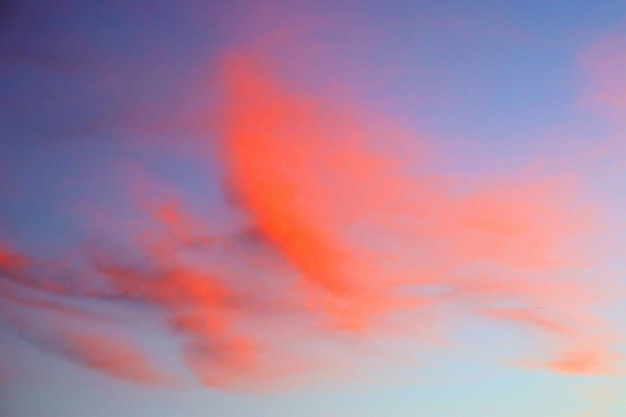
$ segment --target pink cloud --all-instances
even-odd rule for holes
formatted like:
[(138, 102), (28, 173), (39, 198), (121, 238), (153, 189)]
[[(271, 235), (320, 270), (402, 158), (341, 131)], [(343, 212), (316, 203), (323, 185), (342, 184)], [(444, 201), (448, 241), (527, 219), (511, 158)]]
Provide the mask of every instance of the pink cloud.
[(89, 368), (101, 371), (113, 377), (148, 385), (163, 385), (168, 381), (166, 376), (155, 370), (154, 365), (149, 363), (142, 352), (131, 344), (99, 335), (93, 335), (62, 332), (63, 336), (60, 345), (60, 353), (71, 360)]
[[(0, 309), (0, 316), (3, 322), (16, 332), (20, 337), (45, 351), (58, 355), (69, 361), (90, 369), (102, 372), (112, 377), (141, 384), (155, 386), (169, 383), (169, 377), (157, 370), (155, 366), (137, 346), (127, 340), (104, 335), (104, 328), (100, 328), (94, 333), (85, 332), (74, 328), (69, 323), (59, 324), (64, 322), (61, 317), (48, 314), (44, 316), (40, 310), (32, 310), (31, 306), (22, 304), (14, 305), (5, 299)], [(103, 324), (94, 321), (92, 325)]]
[(604, 37), (584, 51), (581, 60), (587, 75), (587, 82), (583, 94), (583, 99), (585, 103), (609, 115), (622, 119), (626, 110), (626, 82), (623, 75), (626, 71), (626, 33), (615, 33)]
[(35, 322), (17, 321), (9, 309), (1, 315), (31, 342), (65, 358), (114, 377), (151, 385), (167, 379), (134, 344), (111, 337), (96, 325), (89, 335), (73, 330), (66, 318), (93, 323), (95, 318), (71, 306), (76, 299), (105, 303), (125, 302), (143, 305), (182, 342), (181, 355), (186, 365), (204, 385), (223, 389), (264, 386), (277, 380), (335, 370), (338, 363), (350, 362), (352, 343), (394, 343), (394, 336), (417, 347), (433, 342), (429, 328), (445, 334), (445, 323), (456, 325), (455, 317), (441, 317), (440, 308), (453, 305), (455, 313), (495, 320), (541, 334), (553, 359), (528, 359), (533, 366), (561, 373), (593, 374), (612, 372), (620, 359), (612, 348), (620, 339), (597, 309), (610, 300), (604, 279), (590, 275), (592, 259), (585, 255), (585, 240), (601, 232), (595, 221), (600, 208), (578, 195), (576, 177), (521, 173), (495, 178), (456, 178), (433, 169), (424, 151), (430, 148), (427, 137), (402, 133), (374, 115), (359, 120), (359, 107), (312, 97), (287, 88), (256, 53), (234, 52), (224, 66), (222, 123), (208, 133), (222, 138), (221, 158), (236, 209), (243, 212), (239, 233), (217, 235), (208, 228), (206, 218), (189, 210), (184, 199), (171, 197), (155, 201), (135, 197), (141, 221), (126, 220), (137, 232), (119, 248), (93, 244), (81, 260), (87, 268), (65, 263), (40, 262), (7, 247), (0, 248), (0, 274), (12, 293), (4, 298), (21, 309), (52, 313), (62, 325), (42, 333)]
[[(603, 297), (593, 298), (587, 281), (569, 278), (568, 270), (584, 271), (592, 260), (584, 256), (583, 240), (599, 232), (595, 220), (598, 208), (582, 202), (576, 195), (576, 178), (567, 176), (549, 177), (540, 174), (491, 180), (478, 178), (463, 180), (434, 175), (422, 166), (418, 174), (402, 174), (401, 164), (412, 158), (388, 156), (376, 149), (380, 144), (370, 128), (358, 123), (344, 104), (334, 113), (331, 105), (284, 88), (254, 55), (232, 56), (226, 67), (226, 114), (224, 137), (226, 161), (232, 183), (253, 220), (299, 275), (302, 291), (312, 312), (325, 314), (338, 328), (351, 331), (367, 328), (379, 318), (398, 311), (408, 312), (429, 302), (421, 296), (406, 297), (396, 290), (402, 286), (449, 286), (457, 302), (482, 305), (521, 304), (523, 309), (499, 314), (500, 318), (533, 324), (568, 338), (572, 343), (596, 336), (589, 326), (598, 319), (590, 307)], [(572, 365), (583, 361), (559, 360), (552, 369), (559, 371), (598, 368)], [(545, 305), (553, 318), (519, 313), (536, 304)], [(390, 274), (389, 264), (410, 265), (411, 269)], [(413, 137), (419, 149), (429, 148), (423, 137)], [(575, 339), (564, 334), (569, 327), (577, 329)], [(425, 261), (422, 266), (411, 261), (411, 256)], [(610, 350), (608, 342), (601, 349)], [(423, 160), (417, 154), (413, 161)]]

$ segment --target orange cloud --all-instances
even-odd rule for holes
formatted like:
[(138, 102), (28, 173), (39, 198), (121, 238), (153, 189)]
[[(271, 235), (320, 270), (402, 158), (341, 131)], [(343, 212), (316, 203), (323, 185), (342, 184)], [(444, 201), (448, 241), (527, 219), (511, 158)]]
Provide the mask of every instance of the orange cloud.
[[(298, 274), (307, 305), (314, 314), (322, 313), (338, 328), (361, 331), (387, 315), (428, 305), (432, 298), (418, 292), (409, 297), (400, 287), (438, 286), (452, 291), (453, 296), (444, 299), (490, 307), (490, 316), (529, 323), (574, 341), (596, 337), (589, 325), (597, 319), (589, 307), (598, 302), (589, 291), (590, 284), (570, 271), (585, 271), (591, 260), (584, 256), (581, 243), (598, 230), (593, 219), (597, 209), (575, 197), (576, 178), (566, 176), (547, 178), (536, 172), (533, 176), (504, 178), (492, 182), (484, 179), (456, 179), (430, 173), (425, 166), (412, 167), (414, 174), (398, 165), (412, 158), (387, 156), (381, 150), (381, 139), (364, 125), (359, 124), (344, 104), (334, 113), (331, 105), (285, 89), (255, 56), (232, 56), (225, 69), (226, 113), (223, 131), (225, 159), (231, 183), (256, 224)], [(537, 304), (546, 306), (553, 318), (520, 313)], [(578, 368), (565, 358), (552, 368), (558, 371)], [(520, 310), (497, 310), (501, 304), (521, 304)], [(422, 137), (412, 138), (419, 149), (427, 148)], [(567, 336), (567, 328), (575, 328), (576, 337)], [(602, 342), (606, 351), (610, 344)]]
[(224, 135), (226, 161), (232, 184), (253, 217), (253, 221), (266, 238), (275, 245), (293, 267), (300, 272), (301, 282), (311, 308), (326, 314), (340, 327), (355, 329), (365, 327), (370, 317), (387, 311), (401, 302), (390, 294), (387, 282), (381, 281), (374, 271), (378, 268), (375, 260), (369, 259), (367, 247), (353, 242), (359, 237), (348, 234), (359, 233), (358, 224), (367, 222), (390, 195), (398, 191), (398, 185), (379, 174), (393, 162), (375, 155), (367, 133), (346, 114), (328, 112), (321, 104), (302, 96), (285, 94), (276, 81), (259, 72), (257, 62), (244, 60), (230, 62), (226, 69), (227, 107)]
[(110, 338), (98, 335), (62, 332), (62, 338), (58, 348), (63, 356), (86, 367), (101, 371), (113, 377), (149, 385), (163, 385), (167, 380), (164, 375), (154, 370), (154, 366), (147, 361), (141, 351), (127, 342), (115, 341)]
[[(170, 379), (154, 367), (138, 347), (124, 339), (114, 339), (110, 336), (86, 333), (74, 329), (68, 325), (57, 325), (59, 317), (48, 314), (44, 317), (35, 310), (28, 311), (30, 305), (18, 304), (16, 309), (5, 299), (0, 308), (0, 319), (21, 337), (45, 351), (53, 353), (82, 366), (102, 372), (116, 378), (146, 385), (163, 385)], [(103, 332), (102, 327), (96, 331)], [(103, 324), (95, 322), (91, 325)]]
[(580, 351), (573, 351), (563, 354), (562, 357), (553, 361), (549, 364), (552, 369), (558, 372), (574, 374), (595, 375), (600, 374), (613, 373), (617, 372), (614, 366), (615, 362), (615, 357), (610, 357), (605, 350), (584, 350)]
[(204, 357), (214, 365), (236, 368), (242, 367), (253, 360), (255, 347), (253, 343), (242, 336), (233, 333), (232, 327), (238, 313), (236, 296), (212, 274), (198, 271), (174, 264), (155, 260), (152, 271), (142, 271), (115, 264), (115, 260), (105, 260), (101, 258), (96, 262), (99, 272), (112, 284), (116, 294), (128, 299), (147, 303), (160, 309), (164, 314), (172, 329), (186, 338), (185, 356), (189, 362), (198, 363), (197, 357)]
[[(557, 353), (551, 361), (528, 361), (555, 372), (589, 374), (610, 372), (620, 358), (611, 348), (620, 340), (596, 310), (610, 298), (604, 291), (604, 280), (590, 275), (592, 259), (584, 255), (584, 240), (598, 232), (594, 217), (599, 209), (592, 204), (584, 204), (576, 192), (575, 176), (548, 177), (538, 172), (487, 178), (456, 178), (432, 169), (433, 162), (424, 156), (428, 138), (399, 133), (371, 115), (366, 122), (358, 119), (356, 109), (291, 91), (269, 72), (258, 56), (244, 53), (231, 56), (224, 68), (223, 120), (218, 132), (223, 146), (221, 157), (235, 205), (246, 214), (239, 232), (220, 236), (210, 233), (202, 216), (191, 215), (183, 199), (169, 197), (161, 201), (137, 201), (145, 229), (119, 248), (93, 245), (82, 260), (88, 267), (37, 261), (0, 246), (0, 274), (12, 292), (4, 298), (19, 307), (92, 322), (94, 318), (72, 307), (72, 300), (137, 303), (154, 313), (182, 342), (182, 357), (191, 371), (207, 386), (221, 388), (266, 386), (269, 381), (322, 371), (346, 360), (355, 341), (393, 344), (395, 336), (407, 337), (409, 343), (429, 343), (427, 331), (456, 321), (442, 319), (439, 311), (452, 304), (455, 314), (475, 315), (535, 330), (549, 343), (548, 351)], [(146, 384), (160, 383), (164, 378), (135, 347), (96, 330), (88, 335), (69, 330), (50, 331), (43, 336), (30, 321), (18, 325), (30, 341), (73, 361), (116, 377)], [(11, 311), (0, 311), (4, 320), (13, 321)]]

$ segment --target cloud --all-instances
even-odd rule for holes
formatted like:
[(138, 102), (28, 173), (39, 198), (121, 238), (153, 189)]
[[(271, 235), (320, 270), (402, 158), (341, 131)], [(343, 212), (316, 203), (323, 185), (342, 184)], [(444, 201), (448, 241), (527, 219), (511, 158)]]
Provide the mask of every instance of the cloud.
[(537, 171), (502, 173), (493, 177), (456, 177), (437, 168), (427, 136), (407, 133), (375, 114), (360, 118), (358, 105), (305, 95), (272, 73), (266, 61), (256, 52), (234, 51), (224, 62), (222, 121), (216, 132), (211, 125), (207, 136), (220, 136), (222, 147), (219, 155), (229, 188), (231, 208), (240, 215), (235, 232), (211, 231), (206, 217), (191, 209), (184, 198), (172, 197), (147, 201), (134, 195), (139, 219), (119, 219), (119, 224), (130, 224), (126, 235), (105, 244), (85, 244), (79, 263), (42, 261), (0, 246), (0, 274), (12, 292), (4, 298), (21, 309), (51, 313), (61, 324), (44, 332), (36, 321), (15, 321), (12, 311), (3, 311), (2, 317), (34, 344), (84, 366), (139, 383), (158, 384), (167, 378), (132, 344), (108, 335), (103, 326), (94, 325), (91, 333), (77, 332), (67, 319), (93, 323), (95, 318), (73, 306), (75, 301), (138, 306), (160, 321), (181, 344), (180, 353), (186, 365), (204, 385), (222, 389), (264, 387), (281, 380), (315, 374), (333, 373), (345, 363), (365, 367), (371, 357), (353, 353), (360, 344), (393, 345), (397, 338), (416, 350), (435, 341), (430, 331), (446, 334), (446, 326), (460, 326), (465, 317), (478, 317), (536, 332), (545, 342), (548, 359), (528, 358), (522, 365), (569, 374), (611, 373), (620, 359), (612, 347), (622, 340), (597, 310), (611, 299), (606, 280), (593, 274), (593, 258), (585, 254), (587, 240), (602, 232), (595, 221), (602, 208), (579, 193), (574, 175), (549, 176)]
[(622, 120), (626, 110), (626, 82), (623, 75), (626, 70), (626, 34), (617, 32), (603, 37), (587, 48), (581, 56), (581, 62), (586, 72), (587, 80), (582, 97), (583, 103), (608, 115)]
[(388, 293), (387, 282), (381, 282), (374, 272), (377, 268), (374, 261), (369, 263), (366, 245), (356, 244), (350, 233), (361, 233), (356, 227), (361, 223), (366, 226), (371, 216), (376, 216), (400, 190), (397, 185), (380, 173), (395, 162), (381, 156), (375, 157), (367, 133), (346, 114), (329, 112), (319, 103), (302, 96), (285, 94), (275, 80), (265, 76), (254, 60), (234, 58), (226, 66), (227, 112), (224, 128), (224, 143), (229, 179), (259, 230), (280, 252), (291, 266), (301, 273), (301, 282), (311, 308), (327, 314), (340, 327), (356, 329), (367, 325), (368, 317), (393, 309), (393, 304), (402, 304)]
[(614, 366), (615, 358), (611, 358), (604, 350), (585, 350), (581, 351), (574, 351), (565, 353), (561, 358), (550, 363), (551, 368), (558, 372), (573, 374), (594, 375), (599, 374), (612, 373), (616, 372)]
[[(150, 362), (142, 351), (132, 343), (126, 340), (100, 334), (78, 330), (71, 327), (67, 324), (56, 324), (54, 315), (47, 314), (44, 321), (44, 316), (36, 314), (31, 310), (25, 315), (23, 309), (33, 307), (21, 304), (18, 309), (5, 299), (0, 310), (3, 322), (12, 328), (19, 336), (45, 351), (59, 355), (69, 361), (90, 369), (102, 372), (112, 377), (136, 383), (155, 386), (167, 384), (169, 377), (157, 370), (155, 365)], [(104, 332), (101, 327), (97, 332)]]
[[(409, 296), (398, 289), (425, 285), (446, 287), (454, 296), (446, 298), (462, 304), (495, 307), (508, 304), (521, 305), (521, 310), (491, 309), (487, 316), (532, 324), (577, 344), (580, 340), (596, 337), (591, 325), (597, 318), (591, 307), (604, 297), (588, 289), (591, 284), (570, 271), (585, 271), (593, 261), (584, 252), (584, 240), (600, 232), (595, 220), (599, 207), (582, 202), (576, 195), (576, 177), (568, 175), (548, 176), (538, 172), (507, 177), (460, 179), (430, 172), (421, 155), (408, 156), (385, 153), (385, 146), (398, 147), (407, 139), (421, 150), (429, 148), (427, 139), (418, 136), (400, 140), (391, 133), (381, 139), (374, 116), (367, 120), (373, 123), (359, 123), (346, 102), (337, 107), (286, 88), (268, 73), (267, 67), (253, 54), (232, 55), (225, 68), (226, 108), (224, 146), (229, 177), (243, 205), (266, 238), (273, 243), (300, 278), (300, 288), (312, 313), (325, 315), (337, 329), (360, 332), (391, 313), (410, 312), (434, 301), (418, 291)], [(566, 353), (550, 369), (569, 372), (598, 370), (588, 355)], [(546, 306), (546, 316), (526, 312), (536, 304)], [(418, 164), (410, 174), (402, 165), (410, 161)], [(610, 343), (603, 342), (602, 351), (609, 350)], [(577, 336), (566, 335), (569, 327)]]
[(166, 377), (155, 370), (153, 366), (147, 362), (140, 350), (127, 343), (112, 340), (104, 336), (69, 333), (64, 335), (57, 348), (60, 354), (70, 360), (92, 369), (99, 370), (114, 377), (148, 385), (160, 385), (166, 382)]

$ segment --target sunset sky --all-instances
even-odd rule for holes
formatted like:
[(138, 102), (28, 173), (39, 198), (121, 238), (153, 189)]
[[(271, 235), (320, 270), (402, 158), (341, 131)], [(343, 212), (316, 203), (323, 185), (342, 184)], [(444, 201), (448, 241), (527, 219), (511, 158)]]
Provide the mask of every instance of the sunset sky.
[(571, 1), (312, 1), (178, 0), (148, 1), (8, 0), (0, 3), (0, 416), (5, 417), (615, 417), (626, 415), (626, 6), (625, 0)]

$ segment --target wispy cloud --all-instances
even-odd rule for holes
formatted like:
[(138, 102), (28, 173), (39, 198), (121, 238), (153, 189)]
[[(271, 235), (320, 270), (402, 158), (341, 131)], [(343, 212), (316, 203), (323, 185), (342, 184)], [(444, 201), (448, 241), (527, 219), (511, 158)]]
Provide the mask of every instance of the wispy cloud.
[[(586, 240), (601, 233), (594, 218), (602, 209), (579, 193), (575, 176), (547, 176), (538, 171), (487, 177), (461, 178), (443, 173), (425, 151), (431, 148), (427, 137), (402, 133), (374, 114), (360, 120), (358, 107), (300, 93), (272, 73), (258, 53), (235, 50), (225, 61), (223, 73), (223, 117), (218, 128), (208, 132), (221, 138), (221, 161), (235, 208), (242, 216), (238, 233), (220, 234), (209, 229), (203, 216), (192, 215), (184, 200), (175, 198), (147, 202), (137, 198), (143, 230), (121, 245), (89, 245), (81, 259), (82, 267), (69, 263), (40, 261), (5, 247), (0, 249), (0, 275), (12, 294), (2, 297), (20, 309), (49, 312), (62, 324), (42, 332), (35, 322), (17, 319), (12, 309), (2, 310), (3, 318), (24, 338), (67, 359), (118, 378), (146, 384), (163, 383), (167, 378), (132, 343), (107, 336), (96, 324), (90, 333), (80, 332), (62, 318), (72, 314), (77, 321), (95, 321), (73, 305), (73, 300), (136, 304), (146, 308), (182, 341), (181, 356), (202, 383), (216, 388), (260, 387), (283, 378), (324, 372), (348, 357), (353, 343), (394, 343), (394, 332), (405, 331), (409, 344), (430, 343), (425, 330), (433, 327), (442, 333), (468, 315), (536, 331), (546, 342), (546, 358), (522, 358), (519, 362), (561, 373), (590, 374), (614, 372), (620, 359), (612, 346), (621, 340), (597, 310), (610, 299), (608, 281), (593, 275), (592, 259), (584, 254)], [(454, 310), (452, 317), (440, 318), (440, 309)]]

